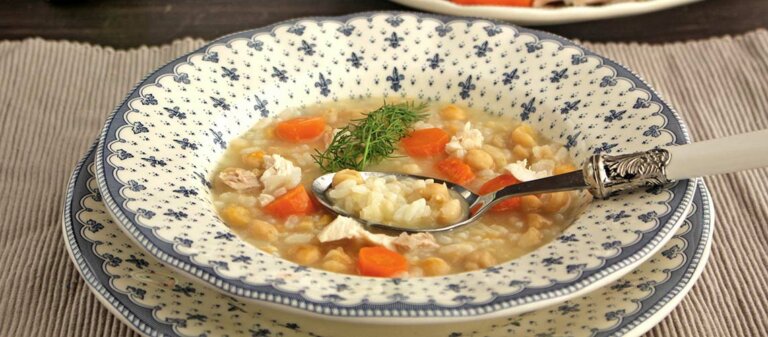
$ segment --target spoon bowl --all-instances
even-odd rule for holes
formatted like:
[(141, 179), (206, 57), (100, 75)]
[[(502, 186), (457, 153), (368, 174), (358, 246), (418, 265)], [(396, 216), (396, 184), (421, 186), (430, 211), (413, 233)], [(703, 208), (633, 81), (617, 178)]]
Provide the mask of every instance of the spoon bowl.
[(544, 193), (582, 189), (590, 187), (586, 182), (583, 171), (577, 171), (522, 183), (509, 186), (497, 191), (482, 195), (476, 194), (465, 187), (451, 182), (435, 178), (401, 173), (364, 171), (359, 172), (363, 180), (378, 177), (393, 176), (397, 179), (432, 180), (436, 183), (445, 184), (452, 196), (460, 201), (462, 211), (458, 222), (440, 227), (426, 228), (412, 228), (391, 224), (371, 222), (360, 218), (356, 214), (351, 214), (342, 208), (337, 206), (327, 195), (332, 186), (332, 181), (335, 173), (329, 173), (316, 178), (311, 185), (311, 190), (321, 204), (335, 213), (355, 219), (367, 228), (394, 232), (417, 233), (434, 233), (450, 231), (470, 224), (476, 221), (495, 204), (507, 198), (536, 193)]

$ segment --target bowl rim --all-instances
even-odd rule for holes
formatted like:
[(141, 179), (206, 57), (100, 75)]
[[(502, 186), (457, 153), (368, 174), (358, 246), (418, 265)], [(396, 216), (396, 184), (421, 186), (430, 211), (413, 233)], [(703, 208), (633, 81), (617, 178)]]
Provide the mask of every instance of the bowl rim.
[(624, 66), (559, 35), (487, 19), (467, 17), (458, 17), (406, 11), (370, 11), (338, 16), (320, 16), (296, 18), (282, 21), (263, 27), (232, 33), (212, 40), (202, 46), (171, 61), (151, 72), (135, 85), (107, 119), (100, 135), (96, 153), (96, 176), (100, 192), (111, 216), (125, 233), (143, 249), (167, 265), (223, 293), (242, 299), (256, 301), (279, 309), (332, 319), (378, 322), (413, 322), (415, 318), (421, 323), (495, 317), (526, 312), (575, 297), (618, 279), (648, 259), (668, 241), (685, 218), (685, 212), (692, 202), (697, 184), (696, 179), (680, 181), (677, 185), (685, 184), (684, 192), (676, 209), (667, 201), (669, 208), (666, 221), (659, 221), (659, 225), (651, 231), (656, 233), (638, 247), (638, 251), (628, 256), (619, 255), (605, 260), (601, 266), (582, 273), (575, 279), (538, 288), (528, 287), (514, 294), (497, 296), (487, 303), (468, 303), (457, 306), (445, 306), (433, 303), (418, 304), (395, 301), (385, 304), (358, 303), (351, 305), (309, 299), (295, 292), (280, 289), (270, 284), (253, 284), (221, 276), (214, 268), (197, 263), (188, 256), (174, 251), (173, 245), (154, 235), (151, 230), (131, 220), (133, 214), (116, 200), (115, 196), (123, 199), (119, 192), (123, 185), (113, 176), (117, 168), (112, 166), (105, 155), (109, 151), (109, 145), (117, 139), (116, 130), (127, 122), (123, 117), (129, 110), (128, 103), (139, 96), (142, 87), (154, 84), (159, 77), (173, 71), (178, 64), (186, 62), (190, 56), (203, 52), (212, 46), (225, 43), (232, 39), (272, 32), (275, 28), (305, 21), (344, 23), (352, 19), (387, 15), (391, 16), (406, 15), (437, 20), (447, 24), (453, 22), (486, 22), (511, 28), (520, 33), (532, 35), (540, 41), (552, 41), (564, 46), (573, 46), (583, 51), (584, 55), (598, 58), (602, 63), (616, 71), (616, 77), (630, 80), (636, 88), (648, 93), (651, 100), (661, 105), (660, 114), (667, 118), (664, 128), (675, 134), (675, 144), (690, 143), (690, 137), (685, 125), (677, 112), (637, 74)]

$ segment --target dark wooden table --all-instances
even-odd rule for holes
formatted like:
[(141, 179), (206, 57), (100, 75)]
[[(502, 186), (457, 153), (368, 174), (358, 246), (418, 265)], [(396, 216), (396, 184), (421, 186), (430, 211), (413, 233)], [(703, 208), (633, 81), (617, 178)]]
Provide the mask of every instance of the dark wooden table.
[[(49, 39), (69, 39), (122, 48), (166, 43), (174, 39), (188, 36), (209, 39), (231, 32), (258, 27), (286, 19), (305, 16), (336, 15), (375, 10), (408, 10), (408, 8), (383, 0), (231, 0), (227, 1), (205, 0), (192, 1), (176, 0), (171, 1), (151, 0), (93, 0), (87, 1), (61, 0), (48, 2), (41, 0), (3, 0), (0, 4), (0, 39), (20, 39), (37, 36)], [(768, 0), (706, 0), (699, 3), (646, 15), (584, 23), (539, 27), (567, 37), (591, 41), (622, 41), (661, 42), (703, 38), (728, 34), (736, 34), (768, 26)]]

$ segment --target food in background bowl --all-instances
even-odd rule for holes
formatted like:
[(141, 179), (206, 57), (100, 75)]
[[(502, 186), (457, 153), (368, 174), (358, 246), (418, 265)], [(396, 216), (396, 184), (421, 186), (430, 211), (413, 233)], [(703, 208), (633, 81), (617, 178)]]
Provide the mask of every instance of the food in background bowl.
[(588, 6), (603, 5), (627, 2), (636, 2), (640, 0), (449, 0), (457, 4), (476, 6), (502, 6), (525, 7), (542, 7), (553, 8), (567, 6)]
[(334, 272), (370, 276), (400, 277), (433, 276), (487, 268), (520, 256), (553, 239), (567, 226), (587, 199), (583, 192), (561, 192), (510, 198), (494, 207), (490, 213), (468, 227), (445, 233), (399, 234), (373, 233), (351, 218), (336, 215), (316, 206), (308, 190), (312, 180), (325, 173), (336, 172), (328, 195), (340, 207), (364, 220), (413, 228), (433, 228), (455, 223), (462, 213), (460, 200), (451, 196), (446, 186), (430, 180), (397, 179), (393, 176), (363, 179), (356, 170), (395, 172), (437, 177), (460, 184), (480, 193), (489, 193), (508, 185), (576, 170), (566, 148), (543, 137), (526, 124), (511, 122), (498, 123), (496, 119), (471, 109), (451, 104), (382, 104), (383, 98), (321, 104), (302, 109), (297, 117), (285, 112), (280, 118), (262, 120), (240, 137), (231, 141), (214, 176), (213, 199), (222, 218), (235, 232), (264, 251), (304, 265)]

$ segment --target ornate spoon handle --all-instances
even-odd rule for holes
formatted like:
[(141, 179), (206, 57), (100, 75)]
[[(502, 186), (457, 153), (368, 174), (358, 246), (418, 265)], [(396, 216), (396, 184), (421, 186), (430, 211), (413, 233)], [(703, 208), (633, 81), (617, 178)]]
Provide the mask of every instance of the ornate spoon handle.
[(768, 166), (768, 129), (750, 133), (678, 146), (616, 156), (602, 155), (593, 155), (584, 167), (584, 176), (591, 193), (598, 198), (604, 198), (615, 192), (646, 186), (663, 185), (670, 181), (744, 170)]

